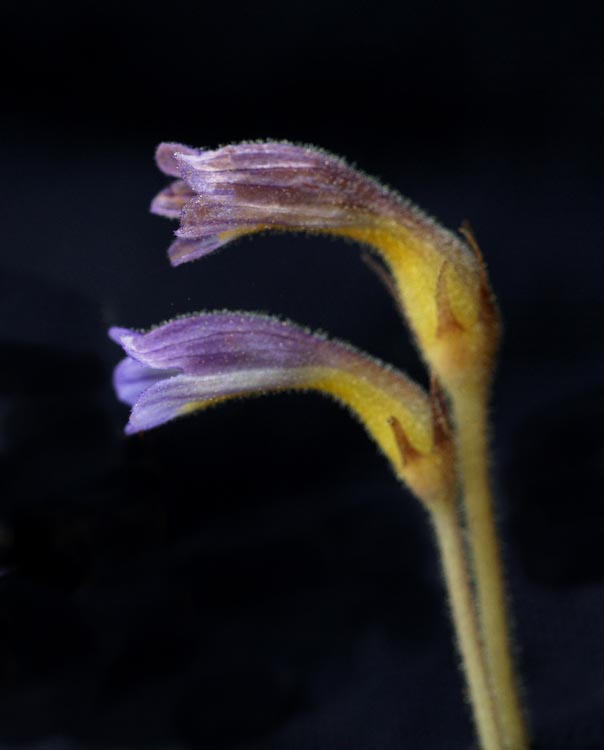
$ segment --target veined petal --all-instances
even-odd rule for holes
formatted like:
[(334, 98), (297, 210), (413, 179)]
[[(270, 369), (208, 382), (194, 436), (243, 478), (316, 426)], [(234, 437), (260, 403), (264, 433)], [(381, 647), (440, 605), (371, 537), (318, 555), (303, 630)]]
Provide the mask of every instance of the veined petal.
[[(420, 455), (433, 456), (438, 447), (435, 431), (433, 405), (427, 394), (408, 378), (341, 342), (333, 341), (288, 322), (257, 314), (225, 312), (203, 314), (175, 319), (146, 332), (120, 328), (111, 329), (110, 336), (123, 347), (128, 357), (118, 366), (115, 381), (121, 385), (123, 397), (134, 401), (127, 432), (132, 433), (153, 428), (172, 419), (234, 397), (290, 390), (317, 390), (331, 396), (354, 412), (403, 478), (409, 482), (410, 469), (401, 462), (400, 442), (392, 425), (394, 420), (404, 433), (413, 451)], [(149, 385), (136, 396), (134, 387), (129, 391), (131, 380), (141, 385), (146, 378)]]
[[(336, 157), (315, 148), (268, 142), (231, 145), (212, 151), (198, 151), (173, 144), (159, 149), (170, 154), (170, 161), (163, 168), (179, 175), (188, 186), (191, 196), (182, 207), (177, 239), (168, 252), (174, 266), (203, 256), (241, 236), (270, 229), (329, 233), (370, 245), (380, 253), (389, 270), (400, 303), (428, 363), (445, 384), (470, 377), (480, 369), (489, 369), (498, 336), (497, 315), (481, 258), (457, 235), (440, 226), (420, 209)], [(159, 195), (157, 211), (174, 216), (176, 208), (172, 193)], [(175, 203), (180, 207), (181, 194)]]
[(115, 327), (110, 330), (110, 337), (122, 346), (130, 357), (149, 367), (161, 369), (168, 367), (175, 368), (186, 374), (198, 375), (252, 368), (269, 367), (284, 371), (326, 362), (339, 366), (341, 360), (353, 350), (343, 343), (328, 341), (325, 337), (310, 333), (302, 327), (266, 315), (237, 312), (214, 312), (180, 317), (144, 332)]
[(274, 369), (266, 370), (245, 370), (247, 371), (194, 376), (181, 374), (154, 381), (135, 401), (126, 430), (126, 435), (151, 429), (179, 417), (210, 406), (230, 398), (295, 388), (296, 380), (293, 376), (286, 378), (279, 378)]
[(162, 156), (162, 168), (181, 177), (197, 197), (186, 206), (177, 236), (188, 239), (199, 239), (219, 235), (223, 245), (240, 235), (268, 228), (339, 233), (352, 236), (354, 228), (362, 234), (357, 239), (371, 243), (370, 233), (399, 225), (433, 240), (460, 245), (459, 240), (434, 222), (416, 207), (382, 186), (376, 181), (350, 167), (341, 159), (321, 150), (284, 143), (270, 143), (233, 144), (214, 151), (198, 151), (172, 143), (160, 146), (157, 154), (170, 154), (169, 165)]

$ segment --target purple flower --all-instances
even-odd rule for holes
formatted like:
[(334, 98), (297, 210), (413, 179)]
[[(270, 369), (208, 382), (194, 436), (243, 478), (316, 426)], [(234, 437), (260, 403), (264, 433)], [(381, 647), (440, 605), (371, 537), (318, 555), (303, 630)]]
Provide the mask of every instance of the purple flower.
[(231, 312), (217, 312), (178, 318), (145, 332), (113, 327), (109, 335), (124, 348), (127, 356), (115, 369), (114, 384), (119, 397), (133, 408), (126, 430), (128, 434), (151, 429), (180, 416), (202, 409), (231, 398), (290, 390), (314, 390), (325, 393), (351, 409), (407, 482), (412, 483), (410, 466), (403, 466), (410, 456), (433, 456), (440, 448), (433, 401), (422, 389), (403, 375), (345, 344), (311, 333), (296, 325), (263, 315)]
[(271, 142), (234, 144), (215, 150), (198, 150), (176, 144), (161, 144), (157, 152), (157, 163), (166, 174), (179, 178), (153, 200), (152, 212), (181, 220), (176, 239), (168, 251), (173, 266), (197, 259), (242, 236), (268, 230), (319, 232), (338, 235), (367, 244), (383, 256), (390, 284), (428, 364), (448, 388), (490, 372), (498, 338), (498, 319), (482, 261), (475, 246), (440, 226), (417, 207), (331, 154), (314, 148)]
[(451, 236), (410, 203), (397, 196), (370, 178), (347, 165), (343, 160), (315, 148), (268, 142), (231, 145), (215, 150), (198, 150), (172, 143), (160, 144), (156, 156), (158, 165), (166, 175), (180, 178), (157, 196), (152, 203), (152, 212), (182, 221), (176, 233), (178, 238), (169, 251), (170, 261), (176, 265), (198, 258), (242, 235), (270, 229), (350, 233), (374, 230), (389, 221), (451, 241)]

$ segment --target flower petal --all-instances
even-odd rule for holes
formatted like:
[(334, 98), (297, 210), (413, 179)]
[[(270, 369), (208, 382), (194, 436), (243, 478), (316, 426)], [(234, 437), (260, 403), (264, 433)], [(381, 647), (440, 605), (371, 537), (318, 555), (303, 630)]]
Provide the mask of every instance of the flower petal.
[(151, 206), (151, 211), (156, 214), (170, 218), (179, 218), (185, 205), (194, 197), (194, 195), (187, 183), (181, 180), (177, 180), (158, 194), (153, 200)]
[[(417, 450), (425, 453), (431, 450), (434, 437), (430, 402), (423, 390), (409, 379), (343, 343), (329, 340), (288, 322), (257, 314), (225, 312), (203, 314), (175, 319), (144, 333), (122, 328), (111, 328), (110, 336), (122, 345), (130, 359), (118, 366), (128, 371), (115, 379), (126, 391), (131, 371), (133, 380), (153, 377), (145, 367), (158, 374), (152, 385), (136, 399), (128, 429), (129, 433), (156, 426), (178, 416), (236, 396), (294, 389), (314, 389), (328, 394), (354, 411), (391, 460), (396, 463), (400, 456), (389, 421), (395, 417)], [(134, 395), (134, 388), (125, 395)]]
[[(178, 238), (168, 252), (174, 266), (201, 257), (241, 236), (269, 229), (318, 232), (342, 236), (371, 246), (379, 252), (391, 276), (396, 295), (426, 361), (446, 387), (476, 377), (484, 379), (480, 373), (490, 371), (499, 334), (498, 316), (482, 261), (461, 238), (442, 227), (407, 200), (390, 191), (336, 157), (317, 149), (285, 143), (234, 144), (212, 151), (196, 151), (171, 145), (170, 172), (177, 172), (190, 188), (192, 197), (183, 204)], [(455, 325), (443, 328), (443, 311)], [(165, 197), (158, 201), (160, 210), (164, 205)]]
[(113, 385), (119, 399), (130, 406), (134, 404), (142, 393), (155, 383), (177, 374), (179, 370), (171, 369), (162, 370), (150, 368), (126, 356), (115, 368), (113, 376)]
[(192, 155), (203, 153), (201, 150), (192, 148), (179, 143), (165, 142), (159, 145), (156, 151), (155, 157), (157, 165), (162, 172), (169, 176), (176, 177), (180, 176), (179, 164), (175, 157), (177, 153), (181, 154)]
[(172, 144), (159, 147), (164, 167), (179, 174), (188, 187), (188, 192), (180, 183), (159, 194), (152, 210), (172, 216), (180, 211), (181, 223), (176, 233), (178, 238), (169, 251), (171, 262), (176, 265), (201, 257), (241, 236), (269, 229), (319, 232), (340, 235), (373, 246), (382, 256), (390, 270), (403, 307), (420, 342), (432, 347), (437, 328), (436, 288), (442, 263), (448, 261), (447, 280), (453, 311), (464, 327), (472, 326), (480, 314), (481, 284), (481, 267), (475, 256), (461, 239), (439, 225), (414, 205), (332, 155), (314, 148), (271, 142), (231, 145), (212, 151), (197, 151)]
[(188, 413), (202, 409), (229, 398), (275, 391), (282, 389), (295, 387), (296, 381), (292, 376), (279, 379), (274, 369), (268, 370), (254, 370), (198, 376), (182, 375), (158, 380), (142, 393), (134, 404), (126, 430), (126, 435), (151, 429)]
[(226, 243), (217, 235), (209, 235), (207, 238), (195, 240), (181, 239), (176, 240), (169, 246), (168, 253), (171, 264), (175, 267), (190, 261), (198, 259), (210, 253), (214, 250)]
[[(243, 234), (269, 228), (340, 233), (354, 236), (354, 229), (367, 232), (391, 223), (421, 233), (424, 237), (455, 245), (461, 242), (413, 205), (331, 154), (314, 148), (269, 142), (232, 145), (213, 151), (198, 151), (175, 144), (164, 144), (158, 149), (164, 170), (185, 180), (196, 197), (185, 206), (178, 236), (190, 240), (214, 237), (215, 247), (230, 241)], [(371, 244), (370, 235), (355, 237)]]
[(352, 350), (344, 344), (333, 342), (293, 324), (265, 315), (237, 312), (214, 312), (173, 319), (144, 333), (124, 328), (112, 328), (109, 335), (123, 347), (128, 355), (145, 365), (154, 368), (177, 368), (185, 374), (201, 375), (247, 368), (269, 367), (283, 369), (308, 366), (322, 362), (331, 362), (336, 366)]
[(444, 429), (442, 404), (406, 377), (344, 343), (329, 340), (291, 323), (256, 314), (222, 312), (201, 314), (172, 320), (145, 333), (122, 328), (111, 328), (110, 336), (123, 346), (128, 356), (116, 369), (115, 381), (123, 399), (134, 402), (126, 432), (130, 434), (150, 429), (183, 415), (209, 407), (231, 398), (290, 390), (315, 390), (329, 395), (354, 413), (389, 460), (397, 474), (423, 502), (430, 504), (450, 500), (454, 476), (454, 453), (449, 431)]
[[(403, 205), (379, 185), (347, 166), (343, 161), (318, 150), (281, 143), (257, 143), (225, 147), (216, 151), (194, 152), (190, 149), (175, 152), (175, 144), (159, 148), (158, 153), (170, 153), (170, 163), (162, 165), (174, 175), (177, 171), (197, 197), (186, 204), (178, 236), (184, 239), (211, 240), (215, 248), (243, 234), (267, 228), (328, 231), (338, 227), (350, 227), (362, 223), (370, 225), (372, 210), (397, 215)], [(189, 257), (178, 255), (179, 263), (199, 256), (195, 252)], [(164, 198), (152, 210), (161, 209)]]

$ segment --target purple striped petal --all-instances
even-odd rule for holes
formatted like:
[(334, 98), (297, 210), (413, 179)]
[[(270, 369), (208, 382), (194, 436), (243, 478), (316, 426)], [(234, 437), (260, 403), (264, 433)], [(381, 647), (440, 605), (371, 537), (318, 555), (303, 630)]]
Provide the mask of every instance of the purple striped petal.
[(159, 369), (174, 368), (185, 374), (202, 375), (254, 369), (272, 368), (282, 370), (325, 364), (336, 367), (348, 367), (365, 358), (347, 344), (331, 340), (291, 323), (268, 316), (254, 313), (218, 312), (177, 318), (144, 333), (117, 327), (110, 330), (110, 337), (122, 346), (129, 357), (148, 367)]
[[(377, 182), (347, 165), (343, 160), (317, 149), (284, 143), (245, 143), (223, 147), (214, 151), (198, 151), (172, 144), (161, 146), (158, 153), (170, 153), (169, 165), (163, 157), (163, 170), (181, 177), (189, 186), (191, 197), (182, 208), (180, 229), (176, 233), (179, 239), (169, 250), (171, 262), (176, 265), (202, 256), (242, 235), (271, 228), (298, 231), (345, 232), (357, 229), (369, 230), (393, 222), (420, 232), (425, 237), (433, 237), (450, 243), (452, 236), (409, 202), (389, 191)], [(165, 203), (173, 200), (172, 192), (157, 198), (151, 210), (168, 215)]]
[(249, 395), (294, 388), (304, 382), (300, 377), (296, 379), (291, 372), (289, 377), (285, 377), (273, 368), (266, 370), (249, 370), (200, 376), (180, 375), (157, 381), (141, 394), (133, 406), (128, 424), (125, 429), (126, 434), (132, 434), (154, 428), (185, 414), (209, 406), (216, 401), (231, 397)]
[(499, 337), (499, 316), (478, 246), (467, 228), (460, 230), (464, 240), (437, 224), (417, 207), (346, 164), (343, 160), (317, 149), (285, 143), (266, 142), (231, 145), (212, 151), (199, 151), (173, 143), (159, 147), (158, 162), (167, 173), (182, 178), (157, 196), (152, 210), (170, 217), (180, 216), (180, 226), (168, 253), (173, 266), (199, 258), (242, 236), (268, 230), (310, 231), (342, 236), (370, 246), (379, 253), (388, 274), (388, 285), (393, 291), (426, 362), (447, 390), (491, 368)]
[(131, 433), (152, 428), (183, 414), (235, 395), (253, 394), (296, 388), (313, 388), (321, 378), (318, 373), (337, 371), (367, 383), (394, 403), (405, 404), (406, 409), (417, 412), (417, 420), (426, 422), (426, 398), (421, 388), (405, 377), (343, 343), (329, 340), (293, 324), (258, 314), (226, 312), (204, 314), (176, 319), (145, 332), (113, 327), (109, 335), (124, 348), (128, 356), (116, 369), (114, 381), (120, 397), (133, 405), (127, 432)]

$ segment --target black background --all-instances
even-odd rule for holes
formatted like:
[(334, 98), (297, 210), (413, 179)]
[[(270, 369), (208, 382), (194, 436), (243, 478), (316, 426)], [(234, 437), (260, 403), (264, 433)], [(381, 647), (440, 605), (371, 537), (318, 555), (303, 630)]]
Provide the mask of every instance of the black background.
[(48, 748), (188, 748), (254, 750), (469, 748), (473, 742), (427, 519), (350, 416), (317, 396), (290, 395), (236, 403), (128, 440), (121, 437), (128, 411), (116, 402), (109, 379), (120, 352), (105, 336), (108, 325), (145, 326), (194, 309), (238, 308), (278, 313), (350, 341), (425, 381), (425, 374), (387, 295), (351, 246), (320, 238), (269, 236), (243, 241), (199, 263), (171, 270), (165, 256), (174, 225), (148, 214), (149, 199), (167, 182), (153, 165), (153, 149), (163, 139), (207, 147), (254, 137), (315, 143), (346, 157), (410, 197), (453, 229), (470, 218), (485, 253), (507, 326), (493, 405), (494, 474), (525, 695), (536, 750), (587, 750), (604, 747), (604, 356), (602, 350), (603, 23), (598, 6), (462, 2), (193, 4), (135, 5), (125, 0), (100, 7), (22, 3), (4, 7), (0, 26), (2, 163), (0, 276), (0, 746)]

